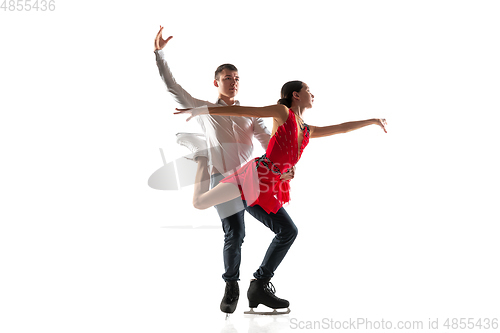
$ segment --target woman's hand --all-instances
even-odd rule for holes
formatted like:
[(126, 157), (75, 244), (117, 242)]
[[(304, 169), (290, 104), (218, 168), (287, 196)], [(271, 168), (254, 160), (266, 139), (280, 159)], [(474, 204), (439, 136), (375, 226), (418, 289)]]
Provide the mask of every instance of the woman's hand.
[(202, 106), (200, 107), (192, 108), (180, 109), (176, 108), (177, 112), (174, 112), (174, 114), (186, 114), (191, 115), (185, 120), (187, 121), (191, 120), (194, 117), (204, 114), (209, 114), (209, 111), (207, 106)]
[(160, 29), (155, 39), (154, 48), (155, 51), (160, 50), (162, 50), (168, 42), (169, 40), (173, 38), (173, 36), (169, 36), (166, 40), (162, 38), (162, 32), (163, 28), (164, 27), (160, 26)]
[(293, 166), (291, 170), (290, 168), (286, 173), (284, 173), (280, 176), (280, 180), (284, 180), (284, 181), (293, 179), (294, 177), (295, 170), (295, 166)]
[(378, 125), (383, 129), (386, 134), (387, 132), (386, 125), (387, 127), (387, 121), (384, 119), (374, 119), (376, 125)]
[(177, 112), (174, 112), (174, 115), (181, 114), (186, 114), (191, 115), (185, 120), (188, 121), (192, 118), (194, 117), (192, 113), (192, 109), (180, 109), (176, 108)]

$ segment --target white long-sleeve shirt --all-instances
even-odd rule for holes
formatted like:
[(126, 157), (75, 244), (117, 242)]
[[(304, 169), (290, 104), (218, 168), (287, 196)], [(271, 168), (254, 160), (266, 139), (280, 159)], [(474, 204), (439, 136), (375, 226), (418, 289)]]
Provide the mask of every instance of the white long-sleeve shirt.
[[(219, 172), (226, 176), (237, 170), (243, 164), (252, 158), (253, 147), (252, 138), (255, 137), (260, 143), (265, 150), (270, 139), (270, 133), (261, 118), (208, 115), (203, 115), (196, 117), (201, 126), (209, 148), (209, 165), (214, 173), (213, 166)], [(227, 105), (223, 100), (219, 99), (214, 103), (194, 98), (176, 82), (170, 70), (162, 50), (155, 51), (157, 64), (160, 74), (168, 90), (171, 94), (176, 102), (183, 108), (190, 108), (202, 106), (225, 106)], [(239, 101), (235, 101), (235, 105), (239, 105)]]

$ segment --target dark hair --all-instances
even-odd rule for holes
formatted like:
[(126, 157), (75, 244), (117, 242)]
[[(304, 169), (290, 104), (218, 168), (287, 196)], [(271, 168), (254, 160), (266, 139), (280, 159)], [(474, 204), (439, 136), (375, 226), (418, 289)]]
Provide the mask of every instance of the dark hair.
[(293, 92), (300, 92), (303, 87), (303, 82), (301, 81), (290, 81), (286, 83), (282, 86), (281, 93), (281, 99), (276, 103), (281, 104), (287, 106), (289, 109), (292, 105), (292, 102)]
[(238, 70), (234, 65), (230, 64), (222, 64), (216, 69), (215, 74), (215, 79), (218, 80), (219, 80), (220, 73), (225, 69), (233, 71), (238, 71)]

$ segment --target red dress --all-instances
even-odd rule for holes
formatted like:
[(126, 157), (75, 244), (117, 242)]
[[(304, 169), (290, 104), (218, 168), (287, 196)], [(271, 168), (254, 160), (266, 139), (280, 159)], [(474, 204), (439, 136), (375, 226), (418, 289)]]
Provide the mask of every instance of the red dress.
[(295, 165), (299, 160), (303, 150), (309, 141), (309, 126), (305, 124), (304, 134), (299, 153), (298, 144), (298, 130), (295, 115), (289, 108), (289, 114), (287, 119), (277, 130), (269, 142), (265, 155), (250, 161), (233, 174), (220, 181), (223, 183), (232, 183), (238, 186), (242, 194), (242, 199), (246, 201), (248, 206), (260, 205), (267, 213), (275, 213), (285, 204), (290, 200), (289, 192), (290, 188), (289, 184), (289, 180), (284, 181), (280, 179), (281, 174), (285, 173)]

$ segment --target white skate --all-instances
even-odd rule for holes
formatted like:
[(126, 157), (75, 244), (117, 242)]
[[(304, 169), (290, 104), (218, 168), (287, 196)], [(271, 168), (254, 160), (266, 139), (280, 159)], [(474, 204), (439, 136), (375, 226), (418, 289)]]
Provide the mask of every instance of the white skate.
[(204, 135), (199, 133), (177, 133), (177, 143), (186, 147), (191, 150), (193, 154), (185, 158), (195, 160), (200, 157), (204, 157), (208, 158), (208, 153), (206, 141)]

